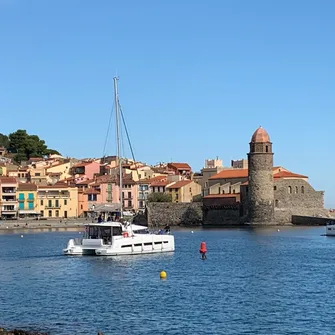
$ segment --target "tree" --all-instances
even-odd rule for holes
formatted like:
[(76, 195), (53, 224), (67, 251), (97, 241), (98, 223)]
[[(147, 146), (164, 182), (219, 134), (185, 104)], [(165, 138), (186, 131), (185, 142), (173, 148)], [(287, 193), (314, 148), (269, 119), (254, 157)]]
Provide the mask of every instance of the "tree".
[(9, 141), (8, 136), (1, 133), (0, 134), (0, 147), (4, 147), (4, 148), (8, 149), (9, 143)]
[(32, 157), (41, 157), (46, 156), (51, 153), (59, 154), (59, 152), (53, 149), (49, 149), (45, 143), (45, 141), (40, 139), (37, 135), (31, 135), (27, 134), (26, 130), (19, 129), (16, 132), (9, 134), (8, 139), (9, 139), (9, 143), (7, 148), (9, 152), (14, 153), (14, 160), (19, 163), (24, 160), (28, 160)]
[(193, 202), (202, 202), (203, 200), (203, 198), (201, 194), (199, 194), (194, 196), (193, 197)]
[(172, 198), (171, 194), (156, 192), (149, 194), (148, 198), (148, 202), (172, 202)]

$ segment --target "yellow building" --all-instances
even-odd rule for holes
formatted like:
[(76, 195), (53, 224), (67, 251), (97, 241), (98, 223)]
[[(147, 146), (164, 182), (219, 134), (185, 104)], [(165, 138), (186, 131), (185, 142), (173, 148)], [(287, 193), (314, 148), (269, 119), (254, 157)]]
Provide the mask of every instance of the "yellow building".
[(51, 218), (76, 218), (78, 215), (78, 189), (75, 187), (70, 187), (63, 183), (56, 183), (55, 185), (49, 186), (38, 186), (37, 194), (38, 202), (38, 211), (42, 217)]
[(3, 164), (1, 164), (0, 167), (0, 176), (6, 176), (7, 174), (7, 169), (5, 165)]
[(47, 177), (48, 175), (48, 183), (54, 184), (60, 180), (64, 180), (72, 176), (71, 175), (70, 171), (73, 164), (72, 162), (67, 162), (65, 163), (60, 163), (53, 166), (47, 167), (46, 172)]
[(35, 216), (39, 213), (37, 210), (37, 185), (28, 183), (19, 183), (17, 189), (16, 188), (16, 193), (18, 204), (18, 213), (19, 217), (34, 216)]
[(172, 202), (192, 202), (195, 196), (197, 196), (201, 194), (201, 186), (192, 180), (181, 180), (167, 186), (166, 187), (166, 193), (171, 194), (172, 198)]

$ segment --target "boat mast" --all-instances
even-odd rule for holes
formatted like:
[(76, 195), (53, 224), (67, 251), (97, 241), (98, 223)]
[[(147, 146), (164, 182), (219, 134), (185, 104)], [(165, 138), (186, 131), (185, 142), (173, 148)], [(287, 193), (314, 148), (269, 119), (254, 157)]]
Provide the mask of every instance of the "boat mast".
[(118, 76), (113, 78), (114, 82), (114, 94), (115, 104), (116, 124), (117, 145), (117, 160), (119, 167), (119, 189), (120, 197), (119, 195), (120, 201), (120, 216), (122, 219), (123, 215), (123, 204), (122, 187), (123, 189), (122, 182), (122, 161), (121, 157), (120, 140), (120, 120), (119, 109), (118, 88), (117, 84), (118, 80)]

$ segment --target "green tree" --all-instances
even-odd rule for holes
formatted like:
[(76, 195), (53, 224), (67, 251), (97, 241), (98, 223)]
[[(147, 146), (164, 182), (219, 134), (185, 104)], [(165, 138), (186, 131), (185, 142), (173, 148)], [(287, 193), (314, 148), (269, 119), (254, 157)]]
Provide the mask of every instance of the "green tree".
[(203, 200), (203, 198), (201, 194), (199, 194), (194, 196), (193, 197), (193, 202), (202, 202)]
[(31, 135), (27, 134), (26, 130), (19, 129), (16, 132), (9, 134), (8, 138), (9, 140), (8, 151), (14, 154), (14, 160), (19, 163), (24, 160), (28, 160), (32, 157), (42, 157), (47, 155), (53, 153), (59, 154), (59, 152), (53, 149), (49, 149), (45, 143), (45, 141), (40, 139), (37, 135)]
[(4, 148), (8, 149), (9, 143), (9, 141), (8, 136), (1, 133), (0, 134), (0, 147), (4, 147)]
[(148, 198), (148, 202), (172, 202), (172, 198), (171, 194), (156, 192), (149, 194)]

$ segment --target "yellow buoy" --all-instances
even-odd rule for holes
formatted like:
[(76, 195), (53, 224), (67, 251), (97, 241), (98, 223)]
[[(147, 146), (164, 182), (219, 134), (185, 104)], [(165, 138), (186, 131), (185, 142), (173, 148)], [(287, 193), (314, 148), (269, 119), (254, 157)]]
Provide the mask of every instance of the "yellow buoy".
[(165, 271), (161, 271), (160, 273), (160, 277), (161, 279), (165, 279), (167, 276), (166, 272)]

